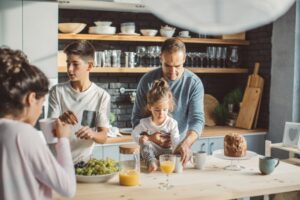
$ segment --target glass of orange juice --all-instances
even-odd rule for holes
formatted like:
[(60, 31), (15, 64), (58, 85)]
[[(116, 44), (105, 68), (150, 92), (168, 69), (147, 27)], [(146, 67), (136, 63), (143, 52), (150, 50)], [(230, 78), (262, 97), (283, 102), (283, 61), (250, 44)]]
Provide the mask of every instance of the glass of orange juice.
[(176, 156), (171, 154), (164, 154), (159, 156), (160, 168), (162, 172), (166, 174), (167, 178), (166, 181), (167, 182), (160, 187), (160, 188), (164, 190), (167, 190), (173, 187), (169, 182), (169, 175), (173, 172), (175, 168), (175, 164)]

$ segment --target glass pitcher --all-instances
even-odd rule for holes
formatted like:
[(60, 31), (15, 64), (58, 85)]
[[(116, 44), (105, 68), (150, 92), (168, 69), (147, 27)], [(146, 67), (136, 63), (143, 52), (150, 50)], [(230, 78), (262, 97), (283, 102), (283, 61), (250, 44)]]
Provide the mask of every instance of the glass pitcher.
[(140, 184), (140, 156), (139, 145), (131, 144), (129, 145), (120, 145), (119, 148), (119, 157), (120, 155), (119, 162), (119, 166), (120, 170), (119, 175), (119, 184), (125, 186), (135, 186)]

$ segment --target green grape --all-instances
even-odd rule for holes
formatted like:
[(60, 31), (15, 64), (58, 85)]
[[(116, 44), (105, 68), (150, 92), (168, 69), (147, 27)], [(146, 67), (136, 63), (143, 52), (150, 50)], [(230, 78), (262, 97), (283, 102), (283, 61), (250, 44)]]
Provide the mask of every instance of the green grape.
[(76, 169), (76, 174), (79, 175), (84, 175), (88, 176), (95, 175), (100, 175), (113, 173), (118, 171), (118, 164), (115, 160), (111, 159), (101, 160), (94, 159), (90, 159), (82, 168), (78, 167)]

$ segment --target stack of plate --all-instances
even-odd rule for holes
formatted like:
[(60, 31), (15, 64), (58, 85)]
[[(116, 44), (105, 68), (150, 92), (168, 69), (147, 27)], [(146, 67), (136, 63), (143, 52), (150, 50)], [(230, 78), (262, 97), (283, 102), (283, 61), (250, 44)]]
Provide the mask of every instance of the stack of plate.
[(97, 25), (95, 26), (89, 27), (89, 33), (92, 34), (109, 34), (109, 35), (117, 33), (116, 32), (116, 27), (111, 26), (111, 23), (113, 22), (107, 21), (95, 21), (97, 22), (93, 22)]

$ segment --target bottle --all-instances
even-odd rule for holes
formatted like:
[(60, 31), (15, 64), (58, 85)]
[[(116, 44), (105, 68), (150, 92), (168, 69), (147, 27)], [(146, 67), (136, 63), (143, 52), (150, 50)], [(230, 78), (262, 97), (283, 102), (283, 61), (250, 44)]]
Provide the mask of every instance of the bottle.
[(119, 175), (119, 184), (125, 186), (135, 186), (140, 184), (140, 156), (139, 145), (131, 144), (129, 145), (120, 145), (119, 148), (119, 156), (120, 154), (119, 163), (120, 170)]

